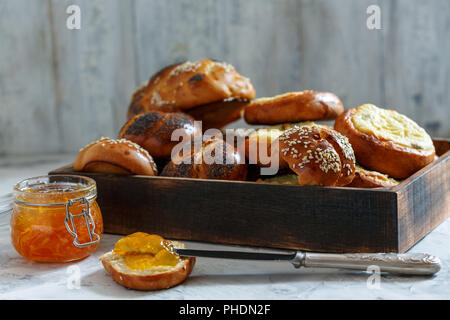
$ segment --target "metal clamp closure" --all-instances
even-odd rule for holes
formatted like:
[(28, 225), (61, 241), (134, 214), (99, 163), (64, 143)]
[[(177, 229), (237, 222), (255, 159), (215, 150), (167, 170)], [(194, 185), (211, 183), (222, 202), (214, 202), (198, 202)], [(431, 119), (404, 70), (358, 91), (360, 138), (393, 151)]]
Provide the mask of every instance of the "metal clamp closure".
[[(66, 205), (66, 214), (64, 222), (67, 230), (74, 238), (73, 243), (76, 247), (82, 248), (90, 246), (99, 242), (101, 237), (93, 231), (95, 231), (95, 224), (90, 213), (90, 208), (89, 201), (84, 197), (76, 199), (69, 199)], [(84, 217), (87, 229), (88, 229), (90, 240), (89, 242), (81, 243), (79, 242), (78, 235), (74, 222), (74, 218), (78, 217)], [(85, 208), (83, 209), (81, 214), (74, 215), (70, 212), (70, 208), (75, 202), (80, 202), (85, 205)]]

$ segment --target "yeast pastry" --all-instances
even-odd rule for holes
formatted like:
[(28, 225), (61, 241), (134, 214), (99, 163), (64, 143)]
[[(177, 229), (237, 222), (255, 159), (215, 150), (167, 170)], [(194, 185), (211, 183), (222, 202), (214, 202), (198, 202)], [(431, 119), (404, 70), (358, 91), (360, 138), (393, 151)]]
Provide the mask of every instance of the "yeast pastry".
[(354, 149), (357, 161), (359, 163), (367, 169), (377, 171), (388, 175), (393, 178), (400, 179), (406, 178), (433, 161), (435, 156), (435, 149), (431, 137), (427, 134), (425, 130), (412, 120), (396, 111), (379, 108), (371, 104), (367, 104), (354, 108), (349, 109), (336, 119), (334, 128), (348, 138)]

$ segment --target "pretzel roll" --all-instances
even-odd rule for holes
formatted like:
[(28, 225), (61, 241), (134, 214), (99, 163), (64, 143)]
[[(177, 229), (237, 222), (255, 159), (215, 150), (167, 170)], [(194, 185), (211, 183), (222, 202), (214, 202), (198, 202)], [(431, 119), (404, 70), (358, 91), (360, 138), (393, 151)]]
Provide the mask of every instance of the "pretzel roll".
[(152, 158), (149, 153), (138, 145), (128, 140), (124, 139), (115, 140), (108, 138), (101, 138), (100, 140), (93, 142), (81, 150), (75, 160), (74, 165), (74, 171), (85, 172), (93, 172), (119, 174), (138, 175), (145, 175), (154, 176), (158, 174), (157, 168)]
[(215, 61), (208, 59), (204, 59), (194, 62), (188, 61), (166, 67), (154, 75), (149, 82), (137, 90), (132, 96), (128, 112), (128, 118), (138, 113), (155, 110), (168, 112), (178, 110), (188, 110), (198, 106), (204, 105), (229, 99), (250, 100), (254, 98), (254, 89), (249, 79), (242, 76), (228, 63)]
[(392, 110), (381, 109), (371, 104), (366, 104), (355, 108), (348, 109), (336, 119), (334, 127), (336, 130), (347, 136), (354, 149), (357, 161), (365, 168), (383, 173), (397, 179), (402, 179), (408, 177), (434, 160), (435, 154), (435, 149), (431, 138), (425, 131), (413, 121), (407, 117)]
[[(241, 162), (240, 156), (233, 146), (216, 137), (205, 137), (203, 143), (200, 137), (188, 142), (187, 153), (182, 150), (168, 163), (161, 174), (162, 176), (194, 178), (203, 179), (236, 180), (245, 181), (247, 174), (247, 165)], [(199, 143), (199, 148), (195, 148), (195, 143)]]
[(339, 98), (332, 93), (307, 90), (305, 91), (287, 93), (273, 97), (255, 99), (245, 107), (244, 112), (245, 121), (250, 124), (277, 124), (287, 122), (296, 122), (308, 120), (329, 120), (334, 119), (343, 112), (343, 105)]
[(120, 131), (119, 138), (123, 138), (132, 141), (136, 143), (148, 151), (153, 157), (166, 159), (170, 158), (172, 148), (180, 142), (172, 140), (172, 134), (175, 130), (179, 130), (180, 135), (185, 138), (192, 137), (201, 133), (198, 128), (194, 125), (194, 119), (190, 116), (183, 113), (165, 113), (157, 111), (150, 112), (137, 115), (127, 121)]
[(367, 170), (356, 164), (355, 177), (351, 183), (347, 185), (347, 187), (370, 188), (388, 187), (392, 187), (400, 183), (395, 179), (388, 177), (390, 176), (375, 171)]
[(291, 169), (297, 174), (300, 185), (341, 186), (349, 184), (353, 179), (355, 175), (355, 157), (351, 146), (348, 141), (348, 139), (332, 129), (320, 126), (307, 126), (299, 127), (297, 126), (285, 131), (279, 138), (280, 158), (286, 161)]
[(242, 112), (244, 108), (249, 102), (246, 100), (230, 99), (228, 100), (224, 100), (205, 105), (195, 107), (192, 109), (186, 111), (186, 113), (192, 116), (195, 120), (202, 121), (202, 130), (205, 131), (211, 128), (221, 129), (227, 125), (238, 120), (242, 117)]

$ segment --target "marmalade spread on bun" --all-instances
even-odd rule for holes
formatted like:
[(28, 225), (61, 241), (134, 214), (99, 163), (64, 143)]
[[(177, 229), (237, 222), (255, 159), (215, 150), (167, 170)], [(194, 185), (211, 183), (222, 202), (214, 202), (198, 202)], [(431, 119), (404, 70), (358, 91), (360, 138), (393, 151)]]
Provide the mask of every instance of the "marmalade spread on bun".
[(121, 239), (116, 243), (113, 252), (114, 254), (122, 256), (127, 267), (132, 270), (144, 270), (153, 267), (165, 266), (166, 267), (174, 267), (181, 261), (179, 255), (175, 253), (172, 244), (158, 235), (143, 233), (145, 232), (136, 232)]

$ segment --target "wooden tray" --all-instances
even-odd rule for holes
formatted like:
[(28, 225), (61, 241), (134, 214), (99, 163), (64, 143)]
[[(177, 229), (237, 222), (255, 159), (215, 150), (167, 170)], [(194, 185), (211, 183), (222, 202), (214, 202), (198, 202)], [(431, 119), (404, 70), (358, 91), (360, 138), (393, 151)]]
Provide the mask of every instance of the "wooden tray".
[[(138, 231), (158, 234), (168, 238), (265, 247), (299, 249), (323, 252), (405, 252), (448, 217), (450, 210), (450, 141), (446, 139), (434, 139), (439, 159), (416, 173), (395, 187), (372, 189), (332, 187), (309, 187), (286, 185), (275, 185), (247, 182), (140, 176), (124, 176), (89, 173), (81, 174), (94, 178), (98, 186), (98, 202), (103, 213), (105, 233), (128, 234)], [(53, 171), (48, 174), (77, 174), (70, 165)]]

